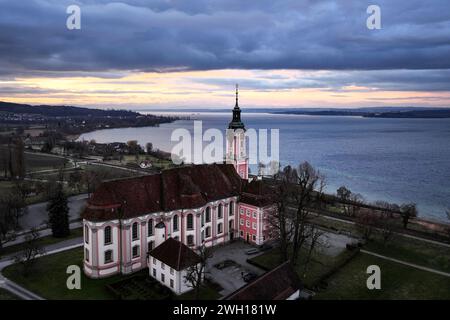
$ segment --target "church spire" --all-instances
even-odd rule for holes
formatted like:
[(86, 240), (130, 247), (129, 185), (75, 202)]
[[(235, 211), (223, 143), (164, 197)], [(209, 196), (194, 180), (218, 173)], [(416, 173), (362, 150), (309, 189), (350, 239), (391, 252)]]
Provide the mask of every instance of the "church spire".
[(245, 127), (241, 120), (241, 111), (238, 102), (238, 84), (236, 84), (236, 90), (235, 95), (236, 93), (236, 99), (235, 106), (233, 110), (233, 116), (232, 120), (229, 124), (228, 128), (231, 129), (241, 129), (245, 130)]
[(236, 99), (235, 108), (239, 108), (238, 101), (238, 84), (236, 84)]

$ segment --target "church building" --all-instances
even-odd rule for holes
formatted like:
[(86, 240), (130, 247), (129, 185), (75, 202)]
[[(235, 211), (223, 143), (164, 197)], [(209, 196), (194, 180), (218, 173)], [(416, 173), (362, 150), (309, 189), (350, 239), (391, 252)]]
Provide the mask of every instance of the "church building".
[[(226, 148), (226, 158), (224, 163), (189, 165), (164, 170), (160, 173), (144, 176), (109, 181), (102, 183), (88, 200), (87, 206), (82, 213), (84, 236), (84, 273), (91, 278), (100, 278), (118, 274), (128, 274), (146, 267), (151, 267), (152, 259), (152, 250), (171, 238), (193, 250), (203, 245), (212, 246), (223, 244), (238, 238), (256, 245), (262, 244), (273, 236), (268, 217), (274, 209), (273, 201), (261, 181), (249, 181), (245, 137), (245, 126), (241, 119), (241, 112), (238, 102), (238, 92), (236, 87), (236, 100), (232, 120), (229, 124)], [(173, 252), (164, 252), (164, 260), (169, 254), (177, 255)], [(170, 284), (170, 273), (165, 280)], [(180, 286), (174, 282), (174, 287)]]

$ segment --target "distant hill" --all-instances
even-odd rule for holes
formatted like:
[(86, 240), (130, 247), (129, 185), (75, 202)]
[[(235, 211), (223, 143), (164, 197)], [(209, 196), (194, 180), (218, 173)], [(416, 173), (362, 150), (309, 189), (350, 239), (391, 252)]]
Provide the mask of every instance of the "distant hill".
[(65, 106), (33, 105), (4, 102), (0, 101), (0, 112), (7, 112), (17, 114), (34, 114), (49, 117), (122, 117), (136, 117), (140, 113), (124, 110), (110, 110), (94, 109), (81, 107)]
[(371, 113), (363, 116), (366, 117), (377, 118), (450, 118), (450, 109), (446, 109), (442, 110), (419, 110), (399, 112), (391, 112)]

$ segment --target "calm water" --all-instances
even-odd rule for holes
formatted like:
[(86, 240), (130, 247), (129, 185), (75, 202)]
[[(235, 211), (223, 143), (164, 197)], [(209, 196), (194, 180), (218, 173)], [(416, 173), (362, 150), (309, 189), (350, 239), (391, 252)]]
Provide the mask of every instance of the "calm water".
[[(450, 119), (373, 119), (354, 117), (335, 117), (288, 115), (248, 114), (244, 112), (242, 118), (248, 128), (278, 128), (280, 132), (280, 159), (283, 166), (287, 164), (296, 165), (301, 162), (308, 161), (326, 175), (328, 192), (334, 192), (340, 185), (345, 185), (355, 192), (362, 194), (367, 201), (384, 200), (397, 203), (414, 202), (419, 205), (420, 216), (445, 221), (445, 208), (450, 208)], [(169, 152), (174, 143), (169, 140), (173, 129), (183, 127), (192, 131), (194, 121), (182, 120), (174, 123), (161, 125), (157, 128), (130, 128), (102, 130), (82, 135), (80, 139), (94, 139), (98, 142), (105, 142), (137, 140), (141, 145), (151, 141), (155, 147)], [(203, 120), (203, 129), (216, 128), (225, 129), (232, 114), (210, 113), (195, 114), (196, 120)], [(256, 172), (256, 168), (252, 166), (252, 172)]]

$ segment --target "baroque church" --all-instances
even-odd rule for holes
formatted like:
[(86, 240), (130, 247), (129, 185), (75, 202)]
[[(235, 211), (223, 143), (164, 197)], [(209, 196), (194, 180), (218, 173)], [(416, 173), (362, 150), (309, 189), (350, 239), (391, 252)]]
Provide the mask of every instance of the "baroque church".
[(195, 260), (195, 249), (201, 246), (213, 246), (225, 243), (239, 238), (249, 243), (260, 245), (273, 237), (268, 218), (275, 206), (265, 191), (262, 181), (256, 180), (249, 181), (245, 137), (245, 126), (241, 119), (241, 110), (238, 103), (238, 91), (236, 87), (236, 101), (232, 113), (232, 119), (227, 128), (233, 133), (227, 137), (225, 163), (190, 165), (164, 170), (160, 173), (144, 176), (103, 182), (91, 196), (82, 215), (84, 231), (84, 273), (91, 278), (100, 278), (118, 274), (129, 274), (149, 266), (150, 274), (178, 294), (188, 290), (182, 280), (182, 273), (187, 264), (182, 261), (184, 257), (190, 257), (190, 261)]

